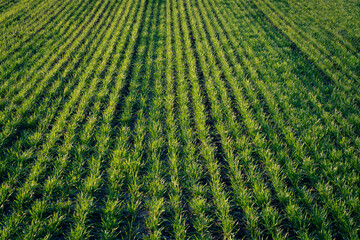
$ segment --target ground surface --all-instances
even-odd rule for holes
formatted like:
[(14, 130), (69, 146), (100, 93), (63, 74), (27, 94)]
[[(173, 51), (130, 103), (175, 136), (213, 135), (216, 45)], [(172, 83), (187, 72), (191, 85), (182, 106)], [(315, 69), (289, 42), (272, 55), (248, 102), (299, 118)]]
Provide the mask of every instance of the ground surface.
[(0, 239), (261, 239), (359, 239), (360, 215), (360, 93), (360, 3), (356, 0), (135, 0), (46, 0), (2, 0), (0, 6)]

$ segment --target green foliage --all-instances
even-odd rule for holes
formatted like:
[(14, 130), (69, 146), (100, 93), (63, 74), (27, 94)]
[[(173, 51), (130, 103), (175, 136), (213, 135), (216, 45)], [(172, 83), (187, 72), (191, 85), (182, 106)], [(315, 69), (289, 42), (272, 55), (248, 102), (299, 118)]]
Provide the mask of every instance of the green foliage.
[(360, 239), (360, 146), (359, 87), (360, 71), (358, 2), (349, 0), (285, 0), (185, 0), (83, 1), (34, 0), (30, 1), (1, 1), (0, 9), (0, 239), (348, 239)]

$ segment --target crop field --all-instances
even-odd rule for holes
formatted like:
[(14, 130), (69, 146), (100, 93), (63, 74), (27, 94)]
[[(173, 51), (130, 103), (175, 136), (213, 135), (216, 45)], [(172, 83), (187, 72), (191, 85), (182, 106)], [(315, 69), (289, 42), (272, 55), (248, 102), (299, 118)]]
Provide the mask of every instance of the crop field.
[(0, 0), (0, 239), (305, 239), (360, 239), (360, 1), (354, 0), (84, 0)]

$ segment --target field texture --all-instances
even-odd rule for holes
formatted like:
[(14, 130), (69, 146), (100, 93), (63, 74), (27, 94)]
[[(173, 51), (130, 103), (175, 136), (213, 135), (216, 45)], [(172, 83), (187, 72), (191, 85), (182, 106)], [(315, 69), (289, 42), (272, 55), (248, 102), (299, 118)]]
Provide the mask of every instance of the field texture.
[(355, 0), (53, 0), (1, 0), (0, 6), (0, 239), (310, 239), (360, 239), (360, 2)]

